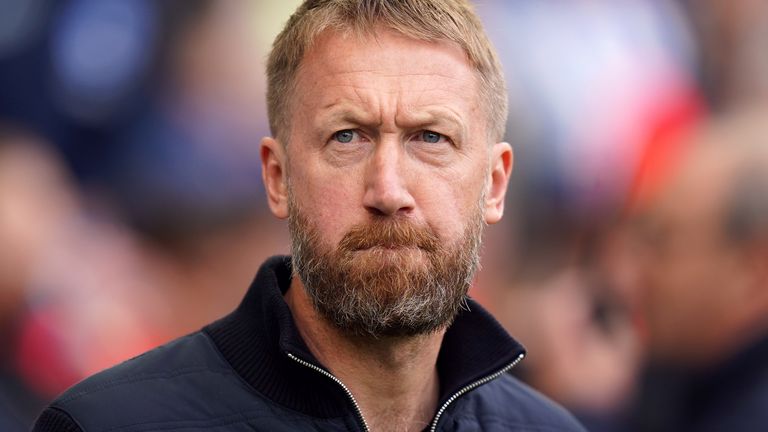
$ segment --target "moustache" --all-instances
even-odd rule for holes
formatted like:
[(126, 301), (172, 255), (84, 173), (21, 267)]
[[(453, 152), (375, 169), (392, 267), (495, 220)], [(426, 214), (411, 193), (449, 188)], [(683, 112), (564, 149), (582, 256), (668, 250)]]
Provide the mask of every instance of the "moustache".
[(351, 252), (378, 247), (391, 249), (402, 248), (419, 248), (427, 252), (436, 252), (440, 246), (439, 238), (430, 227), (426, 225), (418, 226), (403, 219), (375, 219), (370, 222), (356, 225), (351, 228), (349, 232), (345, 234), (339, 244), (338, 249), (343, 252)]

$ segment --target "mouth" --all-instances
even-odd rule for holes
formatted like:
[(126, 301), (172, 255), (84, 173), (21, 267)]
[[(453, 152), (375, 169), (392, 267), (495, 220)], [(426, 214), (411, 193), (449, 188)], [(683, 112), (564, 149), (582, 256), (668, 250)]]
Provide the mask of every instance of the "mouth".
[(417, 246), (393, 245), (373, 245), (366, 247), (357, 249), (352, 252), (352, 256), (365, 260), (373, 260), (376, 262), (381, 262), (400, 263), (396, 265), (404, 265), (403, 260), (410, 262), (419, 262), (428, 255), (425, 250)]
[(422, 249), (417, 245), (412, 244), (392, 243), (378, 243), (376, 244), (366, 245), (355, 249), (356, 251), (363, 250), (392, 250), (415, 249)]

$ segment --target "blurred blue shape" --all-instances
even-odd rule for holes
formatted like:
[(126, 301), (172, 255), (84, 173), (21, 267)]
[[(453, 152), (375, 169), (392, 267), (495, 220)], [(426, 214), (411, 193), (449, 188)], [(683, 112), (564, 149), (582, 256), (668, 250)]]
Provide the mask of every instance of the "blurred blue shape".
[(133, 89), (140, 85), (151, 63), (157, 27), (157, 12), (155, 3), (145, 0), (73, 0), (63, 12), (53, 32), (51, 51), (54, 81), (64, 109), (69, 114), (81, 120), (102, 120), (120, 105), (121, 100)]

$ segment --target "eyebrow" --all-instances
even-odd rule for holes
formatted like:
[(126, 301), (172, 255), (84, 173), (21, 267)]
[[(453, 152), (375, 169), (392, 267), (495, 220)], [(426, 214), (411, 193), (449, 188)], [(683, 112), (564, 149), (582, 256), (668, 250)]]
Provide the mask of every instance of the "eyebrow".
[[(432, 106), (419, 111), (415, 110), (398, 113), (395, 120), (398, 127), (404, 129), (414, 129), (438, 126), (446, 129), (459, 138), (463, 138), (466, 134), (466, 126), (459, 116), (451, 110), (440, 106)], [(380, 127), (382, 122), (378, 115), (349, 104), (330, 104), (322, 108), (326, 111), (318, 115), (314, 123), (316, 127), (323, 128), (330, 124), (347, 125), (359, 125), (364, 127), (375, 128)]]
[(331, 104), (322, 108), (323, 111), (319, 114), (315, 120), (315, 125), (321, 127), (330, 124), (348, 123), (367, 126), (379, 126), (380, 122), (376, 120), (376, 116), (364, 110), (353, 107), (346, 104), (342, 105)]

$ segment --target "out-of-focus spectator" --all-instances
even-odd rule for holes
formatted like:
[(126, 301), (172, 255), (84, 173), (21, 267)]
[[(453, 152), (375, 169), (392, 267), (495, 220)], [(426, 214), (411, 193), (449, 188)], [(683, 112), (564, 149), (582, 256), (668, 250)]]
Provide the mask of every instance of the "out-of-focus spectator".
[[(82, 377), (90, 369), (99, 368), (120, 360), (160, 341), (147, 339), (146, 323), (139, 321), (137, 315), (127, 313), (128, 307), (115, 288), (143, 279), (142, 272), (114, 271), (129, 268), (136, 260), (124, 240), (128, 237), (120, 228), (99, 222), (85, 213), (82, 201), (59, 157), (44, 141), (28, 133), (9, 129), (4, 132), (0, 168), (0, 234), (3, 246), (0, 257), (3, 292), (8, 294), (3, 316), (10, 331), (5, 336), (8, 361), (17, 377), (41, 398), (49, 398)], [(120, 343), (107, 343), (108, 335), (120, 335)]]
[(765, 142), (768, 131), (765, 121), (768, 115), (763, 111), (716, 121), (695, 135), (690, 154), (670, 183), (640, 216), (636, 225), (641, 253), (641, 303), (647, 330), (647, 346), (651, 363), (635, 412), (634, 429), (642, 431), (768, 431), (768, 285), (768, 147)]
[(169, 232), (183, 236), (205, 231), (208, 226), (227, 222), (262, 205), (257, 143), (268, 132), (263, 99), (264, 88), (263, 57), (268, 49), (259, 29), (261, 21), (285, 19), (279, 12), (261, 13), (259, 2), (241, 1), (182, 0), (154, 1), (87, 0), (37, 1), (10, 0), (3, 4), (1, 23), (7, 23), (0, 35), (0, 117), (9, 119), (41, 134), (62, 153), (78, 181), (90, 193), (97, 192), (114, 206), (118, 215), (130, 223), (159, 235)]
[(0, 431), (26, 431), (47, 397), (34, 387), (31, 382), (22, 375), (18, 358), (20, 333), (28, 311), (25, 293), (26, 283), (36, 260), (43, 252), (46, 238), (50, 233), (48, 219), (56, 216), (54, 211), (64, 199), (46, 188), (50, 180), (58, 176), (52, 168), (56, 163), (33, 138), (5, 125), (0, 125), (0, 246), (0, 331)]
[(761, 0), (680, 0), (681, 4), (685, 5), (696, 32), (697, 39), (700, 45), (699, 65), (698, 69), (703, 89), (713, 110), (720, 112), (756, 105), (765, 106), (768, 102), (768, 51), (765, 47), (768, 43), (768, 2)]
[(624, 247), (624, 234), (620, 228), (608, 222), (600, 228), (573, 225), (573, 221), (562, 219), (549, 234), (560, 237), (560, 241), (542, 239), (549, 242), (546, 246), (538, 245), (533, 248), (537, 257), (526, 257), (527, 267), (515, 272), (499, 272), (495, 281), (485, 280), (478, 290), (506, 328), (515, 330), (529, 350), (528, 362), (519, 370), (521, 378), (568, 407), (591, 431), (620, 431), (624, 424), (625, 411), (632, 401), (638, 372), (643, 358), (642, 341), (637, 331), (633, 288), (636, 275)]
[(0, 333), (3, 348), (0, 361), (0, 431), (27, 430), (44, 403), (70, 385), (86, 376), (154, 347), (172, 338), (197, 329), (203, 322), (223, 315), (236, 304), (241, 291), (222, 287), (245, 287), (253, 274), (253, 262), (280, 248), (284, 238), (281, 229), (261, 234), (264, 225), (259, 215), (250, 215), (235, 223), (169, 243), (167, 238), (153, 240), (136, 234), (80, 195), (57, 154), (42, 140), (29, 133), (5, 128), (0, 135), (0, 260)]
[(249, 1), (173, 0), (164, 1), (76, 0), (8, 0), (0, 3), (0, 122), (13, 122), (28, 132), (5, 133), (0, 159), (0, 281), (2, 367), (0, 398), (0, 431), (28, 430), (39, 406), (79, 379), (202, 326), (230, 311), (237, 304), (260, 262), (275, 252), (287, 250), (287, 232), (263, 209), (258, 141), (267, 133), (262, 63), (269, 43), (296, 1), (270, 5)]
[(125, 129), (118, 130), (113, 143), (114, 149), (104, 180), (116, 204), (130, 222), (153, 235), (182, 236), (205, 232), (209, 227), (228, 223), (262, 207), (260, 163), (257, 144), (260, 138), (268, 133), (265, 118), (263, 73), (256, 36), (247, 2), (215, 2), (197, 0), (195, 12), (166, 44), (168, 51), (162, 59), (162, 73), (155, 78), (161, 89), (148, 96), (145, 108)]
[(496, 280), (482, 280), (475, 294), (486, 301), (500, 319), (530, 349), (529, 357), (521, 369), (523, 378), (572, 410), (592, 430), (609, 430), (622, 420), (615, 416), (630, 402), (642, 355), (642, 343), (637, 332), (631, 267), (622, 244), (624, 235), (616, 221), (629, 197), (635, 195), (636, 176), (655, 177), (645, 166), (662, 155), (672, 155), (679, 150), (677, 136), (696, 122), (704, 109), (694, 76), (695, 48), (681, 8), (673, 1), (642, 2), (521, 0), (512, 2), (485, 2), (478, 4), (500, 49), (510, 89), (511, 113), (507, 136), (515, 149), (516, 161), (508, 207), (514, 223), (501, 235), (490, 235), (490, 245), (502, 262), (485, 262), (487, 268), (497, 268)]

